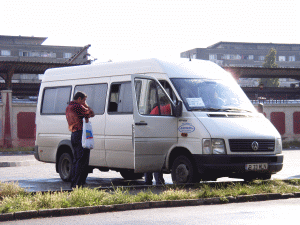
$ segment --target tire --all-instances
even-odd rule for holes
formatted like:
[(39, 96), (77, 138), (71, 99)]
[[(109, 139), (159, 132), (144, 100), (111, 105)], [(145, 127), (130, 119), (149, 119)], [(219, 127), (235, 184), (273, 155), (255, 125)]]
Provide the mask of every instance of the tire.
[(145, 175), (142, 173), (134, 173), (134, 171), (132, 170), (121, 170), (120, 173), (122, 177), (126, 180), (135, 180), (140, 179)]
[(176, 158), (173, 163), (172, 168), (171, 174), (173, 183), (176, 184), (180, 184), (195, 183), (199, 182), (200, 178), (198, 173), (195, 167), (189, 158), (185, 156), (181, 155)]
[(72, 156), (68, 153), (63, 153), (60, 157), (58, 163), (58, 171), (60, 176), (63, 181), (68, 182), (71, 180), (72, 161)]

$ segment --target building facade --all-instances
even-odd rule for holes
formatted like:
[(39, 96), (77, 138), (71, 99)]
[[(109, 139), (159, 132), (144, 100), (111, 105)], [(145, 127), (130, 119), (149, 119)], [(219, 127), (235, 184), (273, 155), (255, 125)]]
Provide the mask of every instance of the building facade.
[[(29, 62), (59, 63), (82, 64), (86, 64), (90, 63), (87, 50), (89, 46), (80, 47), (70, 46), (56, 46), (42, 45), (47, 38), (45, 37), (37, 37), (15, 36), (10, 36), (0, 35), (0, 61)], [(38, 74), (14, 74), (12, 81), (14, 83), (38, 83), (40, 82)]]
[[(214, 62), (221, 66), (238, 67), (262, 67), (266, 54), (267, 56), (271, 47), (277, 51), (276, 58), (276, 63), (279, 67), (288, 68), (300, 68), (300, 44), (286, 44), (264, 43), (257, 43), (235, 42), (219, 42), (206, 48), (197, 48), (186, 51), (181, 53), (180, 56), (182, 58), (201, 59), (205, 60), (209, 60)], [(256, 79), (240, 78), (237, 82), (243, 87), (258, 87), (260, 80)], [(299, 84), (299, 82), (293, 79), (287, 78), (280, 78), (280, 87), (289, 87), (292, 85)]]
[(201, 59), (213, 61), (221, 66), (251, 67), (261, 67), (264, 62), (265, 56), (268, 55), (270, 48), (277, 50), (276, 61), (279, 67), (292, 68), (300, 68), (300, 44), (287, 44), (265, 43), (257, 43), (235, 42), (219, 42), (206, 48), (197, 48), (186, 51), (181, 53), (180, 56), (182, 58)]

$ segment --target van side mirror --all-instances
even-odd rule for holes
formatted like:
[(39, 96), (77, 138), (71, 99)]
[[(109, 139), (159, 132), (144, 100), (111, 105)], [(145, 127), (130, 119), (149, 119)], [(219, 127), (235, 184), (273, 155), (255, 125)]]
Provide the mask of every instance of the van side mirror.
[(182, 103), (183, 105), (182, 101), (177, 101), (176, 105), (173, 107), (173, 115), (176, 117), (181, 117), (182, 115)]
[(263, 113), (264, 109), (264, 107), (263, 103), (259, 103), (257, 109), (259, 113)]

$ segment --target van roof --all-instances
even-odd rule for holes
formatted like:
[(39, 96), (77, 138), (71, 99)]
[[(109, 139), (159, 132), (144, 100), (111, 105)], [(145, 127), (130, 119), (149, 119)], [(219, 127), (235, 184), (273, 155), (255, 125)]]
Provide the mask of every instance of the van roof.
[(168, 61), (156, 59), (149, 59), (120, 62), (110, 62), (97, 64), (77, 66), (49, 69), (45, 72), (45, 76), (43, 78), (43, 82), (70, 80), (86, 78), (106, 77), (122, 75), (143, 74), (151, 74), (155, 73), (166, 74), (170, 78), (196, 78), (219, 79), (224, 79), (228, 78), (229, 73), (216, 64), (210, 61), (193, 59), (193, 60), (183, 58), (177, 59), (179, 60)]

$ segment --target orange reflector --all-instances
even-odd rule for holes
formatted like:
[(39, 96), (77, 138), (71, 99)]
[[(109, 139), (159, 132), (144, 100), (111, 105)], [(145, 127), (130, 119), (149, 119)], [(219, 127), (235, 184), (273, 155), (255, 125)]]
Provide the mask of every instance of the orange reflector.
[(189, 135), (186, 133), (181, 133), (182, 138), (183, 137), (187, 137)]

